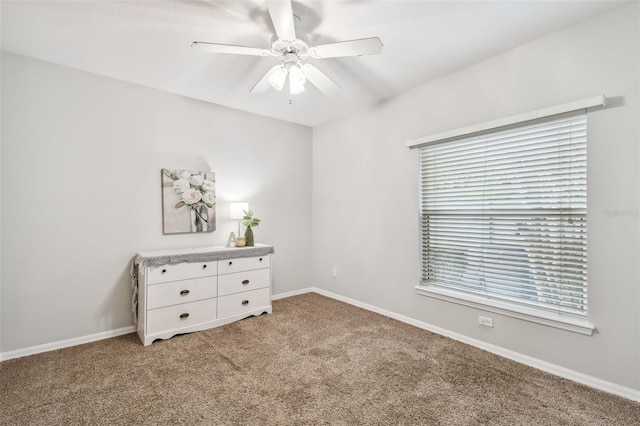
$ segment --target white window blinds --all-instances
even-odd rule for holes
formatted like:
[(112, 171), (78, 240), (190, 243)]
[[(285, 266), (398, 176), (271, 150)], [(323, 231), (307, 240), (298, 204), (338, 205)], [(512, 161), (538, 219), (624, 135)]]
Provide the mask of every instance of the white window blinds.
[(587, 313), (586, 116), (575, 114), (475, 136), (425, 145), (420, 148), (422, 263), (422, 285), (441, 287), (554, 312), (584, 317)]

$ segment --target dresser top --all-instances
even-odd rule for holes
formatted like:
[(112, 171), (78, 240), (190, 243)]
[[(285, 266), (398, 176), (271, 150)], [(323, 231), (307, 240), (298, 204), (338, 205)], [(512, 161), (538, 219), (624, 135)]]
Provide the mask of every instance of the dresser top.
[(247, 247), (235, 247), (213, 246), (194, 248), (164, 249), (166, 250), (146, 251), (137, 253), (134, 259), (134, 265), (157, 265), (171, 263), (198, 261), (209, 261), (229, 259), (235, 258), (266, 255), (274, 252), (274, 246), (263, 244), (255, 244), (255, 246)]

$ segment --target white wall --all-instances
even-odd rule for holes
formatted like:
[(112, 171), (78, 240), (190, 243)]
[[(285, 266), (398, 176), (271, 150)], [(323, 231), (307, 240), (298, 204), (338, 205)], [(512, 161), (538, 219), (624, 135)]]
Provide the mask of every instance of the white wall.
[[(3, 52), (2, 59), (2, 242), (1, 353), (132, 325), (128, 271), (130, 259), (138, 251), (177, 247), (224, 245), (230, 231), (237, 230), (237, 222), (228, 221), (228, 202), (247, 201), (263, 223), (255, 230), (256, 240), (276, 246), (273, 276), (275, 294), (310, 287), (311, 128), (246, 113)], [(162, 235), (160, 170), (166, 168), (216, 171), (217, 189), (217, 230), (212, 234)]]
[[(453, 332), (632, 389), (640, 389), (640, 270), (640, 232), (638, 215), (640, 187), (639, 110), (640, 44), (638, 3), (633, 3), (603, 16), (533, 42), (456, 73), (414, 89), (351, 117), (313, 128), (313, 282), (319, 287)], [(610, 107), (588, 115), (589, 317), (598, 330), (590, 337), (494, 314), (494, 329), (478, 326), (478, 310), (417, 295), (414, 286), (419, 282), (418, 199), (418, 153), (404, 147), (405, 140), (593, 96), (604, 93), (610, 100)], [(616, 209), (631, 212), (622, 217), (607, 216), (607, 211)], [(334, 266), (338, 271), (337, 279), (330, 276)]]

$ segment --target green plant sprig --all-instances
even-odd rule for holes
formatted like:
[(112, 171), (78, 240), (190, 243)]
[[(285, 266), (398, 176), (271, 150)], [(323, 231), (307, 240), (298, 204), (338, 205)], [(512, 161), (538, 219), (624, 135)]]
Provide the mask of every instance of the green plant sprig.
[(253, 214), (254, 214), (252, 210), (247, 211), (243, 209), (244, 216), (242, 220), (242, 224), (245, 226), (250, 227), (258, 227), (261, 221), (261, 220), (253, 216)]

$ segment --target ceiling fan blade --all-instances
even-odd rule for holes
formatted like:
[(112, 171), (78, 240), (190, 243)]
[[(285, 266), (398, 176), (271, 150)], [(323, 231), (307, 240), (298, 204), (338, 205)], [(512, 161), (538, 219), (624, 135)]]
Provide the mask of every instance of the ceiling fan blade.
[(291, 0), (266, 0), (266, 4), (277, 35), (282, 40), (291, 42), (296, 39), (294, 20)]
[(381, 52), (383, 45), (381, 41), (378, 37), (331, 43), (311, 47), (309, 50), (310, 55), (315, 58), (330, 58), (352, 56), (359, 56), (371, 54), (377, 54)]
[(313, 65), (307, 63), (302, 66), (302, 70), (307, 80), (310, 82), (326, 95), (329, 96), (335, 95), (341, 88), (325, 74)]
[(266, 93), (271, 86), (268, 80), (271, 75), (275, 73), (279, 69), (283, 67), (280, 65), (275, 65), (256, 83), (250, 91), (250, 93), (255, 94), (262, 94)]
[(236, 45), (232, 45), (213, 43), (194, 41), (191, 46), (207, 52), (216, 53), (261, 56), (263, 57), (271, 55), (271, 50), (259, 48)]

